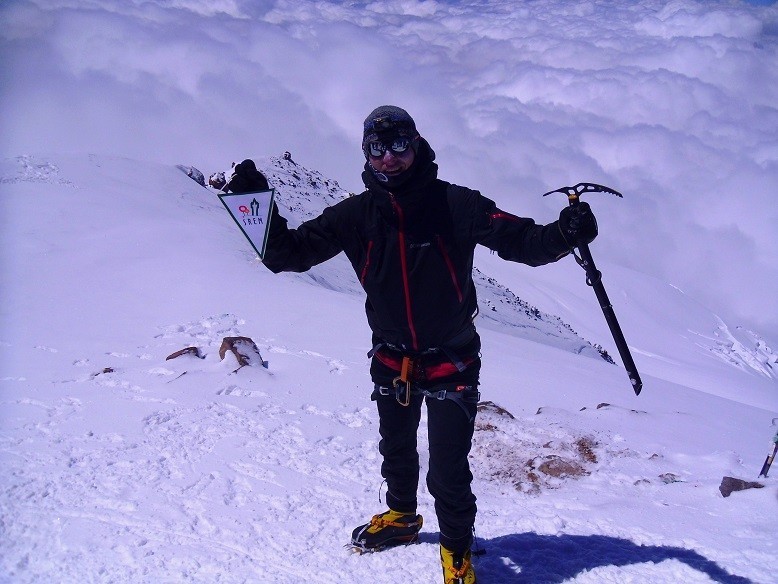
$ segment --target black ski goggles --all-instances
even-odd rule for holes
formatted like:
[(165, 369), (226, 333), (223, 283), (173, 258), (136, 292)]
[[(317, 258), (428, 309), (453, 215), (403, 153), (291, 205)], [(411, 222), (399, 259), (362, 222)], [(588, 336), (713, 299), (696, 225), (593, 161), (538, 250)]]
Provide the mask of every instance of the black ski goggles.
[(383, 157), (387, 150), (391, 150), (391, 152), (397, 155), (405, 153), (411, 145), (411, 139), (404, 137), (397, 137), (390, 142), (374, 141), (369, 142), (366, 147), (367, 152), (371, 157), (378, 158)]

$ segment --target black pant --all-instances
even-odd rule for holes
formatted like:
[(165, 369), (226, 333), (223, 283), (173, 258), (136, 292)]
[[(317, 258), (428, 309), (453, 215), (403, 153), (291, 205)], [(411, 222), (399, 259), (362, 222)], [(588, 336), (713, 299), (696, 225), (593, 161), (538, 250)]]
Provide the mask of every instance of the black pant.
[[(426, 400), (428, 414), (429, 462), (427, 485), (435, 501), (435, 509), (440, 527), (440, 543), (450, 550), (461, 552), (468, 550), (472, 542), (472, 532), (476, 514), (476, 499), (471, 489), (472, 476), (468, 460), (473, 434), (477, 398), (458, 403), (451, 399), (437, 399), (414, 394), (408, 407), (401, 405), (392, 390), (388, 395), (381, 395), (377, 390), (373, 395), (378, 407), (380, 440), (379, 450), (383, 458), (381, 472), (388, 485), (387, 504), (391, 509), (401, 512), (416, 512), (420, 468), (417, 447), (417, 432), (420, 420), (422, 401)], [(455, 380), (471, 385), (473, 395), (476, 391), (480, 360)], [(436, 384), (424, 384), (428, 389), (435, 389)], [(448, 378), (437, 381), (445, 382)], [(468, 411), (463, 410), (462, 403)]]

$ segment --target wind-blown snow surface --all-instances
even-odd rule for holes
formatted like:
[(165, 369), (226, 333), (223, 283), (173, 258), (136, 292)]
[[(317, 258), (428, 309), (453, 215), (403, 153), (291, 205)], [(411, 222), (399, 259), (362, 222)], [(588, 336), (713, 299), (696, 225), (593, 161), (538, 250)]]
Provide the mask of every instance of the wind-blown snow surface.
[[(174, 167), (101, 156), (25, 156), (0, 162), (2, 279), (0, 401), (0, 582), (217, 582), (426, 583), (440, 581), (433, 502), (423, 485), (419, 497), (426, 524), (421, 544), (368, 556), (355, 556), (343, 549), (353, 527), (382, 510), (375, 413), (367, 374), (369, 341), (360, 292), (341, 257), (304, 275), (274, 275), (261, 266), (212, 191), (202, 188)], [(726, 324), (681, 291), (642, 274), (604, 263), (605, 282), (645, 383), (642, 395), (634, 397), (623, 369), (602, 360), (592, 344), (618, 358), (593, 295), (572, 258), (539, 269), (507, 263), (485, 251), (477, 256), (483, 314), (477, 321), (484, 343), (483, 397), (511, 414), (492, 406), (479, 413), (472, 462), (479, 505), (478, 542), (488, 553), (476, 559), (480, 583), (588, 582), (774, 582), (778, 564), (775, 477), (761, 480), (765, 487), (722, 497), (717, 487), (725, 474), (754, 481), (767, 452), (778, 410), (775, 353), (754, 333)], [(346, 195), (332, 180), (275, 158), (257, 159), (298, 221)], [(240, 367), (231, 356), (220, 362), (218, 350), (224, 336), (252, 336), (270, 368)], [(591, 251), (617, 243), (605, 224)], [(199, 346), (206, 358), (166, 356), (187, 346)], [(568, 469), (560, 478), (543, 472), (550, 468)]]

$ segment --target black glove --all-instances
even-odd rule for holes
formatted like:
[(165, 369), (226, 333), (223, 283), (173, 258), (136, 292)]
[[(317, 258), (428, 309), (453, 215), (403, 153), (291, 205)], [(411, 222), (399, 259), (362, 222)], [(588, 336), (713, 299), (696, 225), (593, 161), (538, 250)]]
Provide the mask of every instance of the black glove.
[(587, 244), (594, 240), (598, 233), (598, 229), (596, 219), (588, 203), (580, 201), (577, 205), (565, 207), (560, 213), (559, 222), (559, 227), (562, 234), (569, 246), (572, 247), (580, 243)]
[(225, 188), (234, 193), (241, 193), (263, 191), (269, 190), (269, 186), (267, 180), (263, 174), (257, 170), (255, 163), (251, 159), (247, 159), (236, 165), (233, 170), (233, 174)]

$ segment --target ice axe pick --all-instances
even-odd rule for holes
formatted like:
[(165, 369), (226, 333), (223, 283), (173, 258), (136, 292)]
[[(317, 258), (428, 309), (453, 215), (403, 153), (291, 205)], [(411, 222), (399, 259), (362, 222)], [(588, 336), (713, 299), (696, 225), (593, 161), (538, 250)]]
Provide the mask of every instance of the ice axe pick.
[[(578, 264), (586, 271), (586, 283), (593, 288), (602, 310), (635, 393), (639, 395), (642, 389), (642, 382), (617, 319), (602, 282), (602, 274), (596, 267), (587, 243), (579, 241), (574, 244), (579, 250), (580, 257), (573, 251), (574, 256)], [(543, 196), (558, 192), (567, 195), (570, 206), (575, 206), (579, 204), (581, 194), (591, 192), (602, 192), (622, 197), (621, 193), (605, 186), (592, 183), (580, 183), (570, 187), (564, 187), (545, 193)]]

